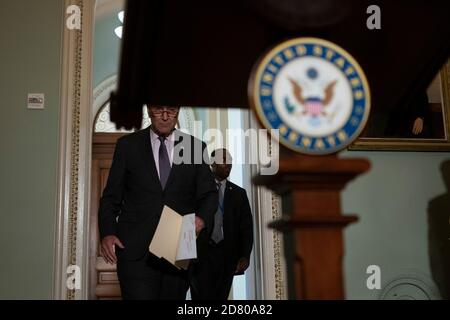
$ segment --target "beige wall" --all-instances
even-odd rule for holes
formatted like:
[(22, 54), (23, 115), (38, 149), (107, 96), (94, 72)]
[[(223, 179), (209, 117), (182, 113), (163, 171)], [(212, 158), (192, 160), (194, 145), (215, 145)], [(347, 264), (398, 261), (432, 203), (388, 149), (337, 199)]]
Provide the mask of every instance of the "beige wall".
[[(348, 185), (342, 196), (343, 212), (349, 214), (357, 213), (361, 220), (347, 228), (345, 234), (345, 268), (347, 299), (379, 299), (382, 290), (369, 290), (366, 285), (367, 277), (366, 270), (369, 265), (378, 265), (381, 269), (381, 279), (382, 289), (390, 282), (405, 274), (420, 278), (433, 284), (429, 255), (429, 219), (428, 205), (431, 200), (447, 192), (440, 169), (441, 164), (450, 158), (449, 153), (387, 152), (345, 152), (345, 157), (363, 157), (371, 160), (372, 168), (369, 172)], [(441, 212), (447, 216), (445, 220), (448, 224), (450, 212)], [(412, 287), (405, 289), (412, 294), (417, 294)], [(436, 242), (430, 245), (436, 248)]]
[[(37, 1), (23, 0), (1, 0), (0, 5), (0, 71), (0, 146), (1, 150), (0, 165), (0, 247), (1, 254), (0, 271), (0, 299), (48, 299), (52, 298), (54, 231), (56, 208), (56, 187), (60, 70), (60, 55), (63, 9), (61, 0), (41, 0)], [(27, 93), (45, 93), (45, 110), (26, 110)]]

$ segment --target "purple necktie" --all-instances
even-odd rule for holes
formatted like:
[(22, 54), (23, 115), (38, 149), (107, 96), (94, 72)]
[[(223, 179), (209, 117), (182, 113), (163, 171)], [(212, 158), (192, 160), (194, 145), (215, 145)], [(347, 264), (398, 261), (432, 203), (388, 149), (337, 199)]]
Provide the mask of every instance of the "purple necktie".
[(162, 136), (159, 136), (158, 139), (160, 140), (159, 155), (159, 172), (161, 185), (163, 189), (165, 188), (170, 172), (171, 168), (167, 150), (166, 146), (164, 142), (166, 138)]

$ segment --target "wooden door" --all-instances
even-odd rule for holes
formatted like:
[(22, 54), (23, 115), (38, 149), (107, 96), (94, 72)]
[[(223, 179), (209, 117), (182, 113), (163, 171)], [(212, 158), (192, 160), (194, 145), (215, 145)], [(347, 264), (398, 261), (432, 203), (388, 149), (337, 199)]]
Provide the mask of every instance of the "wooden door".
[(91, 201), (89, 247), (89, 299), (121, 299), (120, 289), (116, 271), (116, 266), (107, 264), (100, 255), (100, 244), (98, 226), (98, 210), (100, 198), (107, 181), (117, 139), (123, 135), (122, 133), (95, 133), (93, 137), (91, 185)]

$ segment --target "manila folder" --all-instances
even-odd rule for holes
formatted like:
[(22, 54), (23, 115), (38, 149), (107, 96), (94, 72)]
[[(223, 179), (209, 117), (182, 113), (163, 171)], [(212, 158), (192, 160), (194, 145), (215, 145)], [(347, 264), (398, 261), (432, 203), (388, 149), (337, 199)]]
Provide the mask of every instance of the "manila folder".
[[(168, 206), (164, 206), (159, 223), (149, 247), (149, 251), (159, 258), (163, 258), (178, 268), (186, 268), (187, 266), (188, 259), (196, 258), (195, 223), (195, 215), (193, 214), (182, 216)], [(194, 238), (191, 237), (193, 233)]]

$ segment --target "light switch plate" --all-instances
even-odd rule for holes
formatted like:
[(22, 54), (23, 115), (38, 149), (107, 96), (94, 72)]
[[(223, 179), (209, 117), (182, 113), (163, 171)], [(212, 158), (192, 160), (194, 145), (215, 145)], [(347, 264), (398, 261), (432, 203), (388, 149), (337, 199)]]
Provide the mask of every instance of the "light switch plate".
[(28, 109), (44, 109), (45, 105), (45, 95), (42, 93), (29, 93), (28, 96), (27, 103)]

